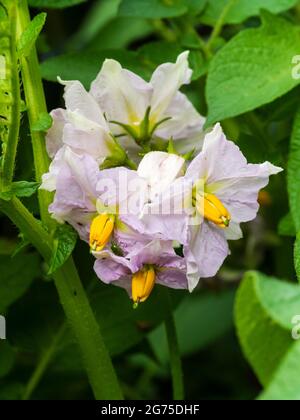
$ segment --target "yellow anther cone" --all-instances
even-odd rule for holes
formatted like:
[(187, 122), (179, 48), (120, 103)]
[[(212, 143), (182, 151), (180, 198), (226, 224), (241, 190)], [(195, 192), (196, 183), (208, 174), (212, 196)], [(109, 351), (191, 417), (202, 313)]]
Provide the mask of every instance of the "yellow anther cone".
[(154, 287), (156, 278), (155, 271), (153, 267), (147, 267), (134, 274), (132, 278), (132, 298), (134, 302), (134, 307), (137, 307), (139, 303), (145, 302), (150, 295)]
[(220, 200), (213, 194), (205, 193), (198, 201), (198, 211), (202, 214), (204, 218), (214, 223), (220, 227), (225, 228), (229, 226), (231, 218), (230, 214)]
[(91, 225), (90, 232), (90, 246), (92, 251), (98, 252), (102, 251), (109, 241), (114, 229), (115, 221), (115, 216), (107, 214), (102, 214), (94, 218)]

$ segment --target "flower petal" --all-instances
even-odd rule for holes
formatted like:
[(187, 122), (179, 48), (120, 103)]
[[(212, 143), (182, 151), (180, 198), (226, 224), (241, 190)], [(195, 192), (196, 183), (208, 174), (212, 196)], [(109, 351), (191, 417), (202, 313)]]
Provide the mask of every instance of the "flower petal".
[(145, 205), (140, 217), (140, 219), (144, 227), (144, 232), (162, 240), (170, 240), (177, 241), (182, 244), (187, 244), (188, 240), (188, 223), (190, 215), (186, 207), (186, 202), (190, 195), (191, 190), (190, 183), (185, 182), (185, 178), (182, 177), (177, 179), (157, 197), (151, 202)]
[(97, 259), (94, 266), (94, 269), (97, 275), (103, 282), (108, 284), (119, 280), (125, 278), (123, 277), (128, 277), (128, 281), (131, 273), (131, 265), (129, 261), (125, 258), (117, 256), (110, 251), (106, 250), (99, 253), (95, 253), (94, 255)]
[(208, 222), (203, 222), (200, 226), (191, 228), (190, 233), (190, 244), (184, 248), (184, 254), (187, 261), (187, 276), (190, 291), (193, 291), (201, 278), (213, 277), (218, 271), (225, 259), (229, 254), (229, 250), (227, 241), (225, 237), (224, 231)]
[[(185, 142), (189, 142), (190, 138), (194, 139), (195, 144), (188, 144), (185, 148), (184, 154), (194, 149), (199, 150), (202, 146), (204, 136), (203, 127), (206, 119), (200, 115), (185, 95), (180, 92), (177, 92), (164, 114), (165, 117), (172, 117), (159, 126), (155, 133), (156, 136), (168, 140), (172, 137), (176, 141), (175, 145), (178, 152), (183, 151), (178, 149), (178, 141), (183, 138)], [(185, 146), (183, 141), (183, 146)]]
[(159, 66), (153, 74), (150, 83), (153, 87), (153, 93), (151, 101), (151, 116), (158, 122), (163, 116), (182, 85), (190, 82), (192, 74), (192, 71), (189, 67), (188, 58), (189, 52), (187, 51), (178, 56), (176, 63), (166, 63)]
[(83, 126), (82, 129), (76, 128), (71, 123), (67, 123), (64, 128), (63, 135), (63, 139), (64, 143), (78, 153), (84, 154), (85, 153), (90, 155), (94, 157), (100, 165), (104, 159), (110, 155), (113, 144), (113, 140), (108, 134), (101, 126), (97, 125), (93, 127), (88, 128)]
[(142, 121), (144, 117), (150, 101), (150, 97), (152, 90), (150, 85), (142, 79), (130, 71), (123, 69), (117, 61), (108, 58), (104, 63), (102, 68), (96, 79), (91, 86), (91, 93), (104, 111), (106, 116), (109, 121), (117, 121), (124, 124), (133, 124)]
[(281, 172), (281, 168), (274, 166), (268, 162), (261, 164), (248, 164), (240, 149), (232, 142), (227, 140), (219, 123), (214, 127), (213, 131), (205, 136), (202, 152), (196, 157), (190, 165), (185, 176), (194, 180), (203, 179), (205, 183), (205, 190), (210, 193), (215, 194), (223, 203), (231, 214), (232, 220), (239, 223), (249, 221), (255, 218), (259, 207), (257, 201), (259, 190), (263, 188), (268, 184), (269, 176)]
[(52, 159), (58, 151), (63, 145), (63, 132), (64, 126), (66, 122), (66, 110), (62, 109), (55, 109), (50, 114), (52, 118), (53, 122), (51, 127), (48, 131), (46, 137), (46, 142), (47, 152)]
[(102, 111), (92, 95), (86, 91), (82, 84), (78, 81), (63, 81), (59, 79), (60, 83), (65, 86), (64, 100), (65, 99), (66, 108), (71, 111), (80, 114), (86, 118), (103, 127), (108, 127)]
[(147, 181), (150, 191), (150, 199), (152, 199), (156, 196), (163, 192), (166, 188), (170, 186), (174, 180), (183, 174), (184, 164), (185, 166), (185, 160), (181, 157), (176, 155), (163, 152), (151, 152), (146, 154), (139, 166), (137, 171), (139, 176)]
[(60, 159), (56, 161), (55, 174), (50, 175), (56, 178), (56, 192), (54, 200), (49, 209), (53, 217), (60, 222), (67, 222), (76, 228), (85, 241), (90, 223), (96, 212), (96, 187), (100, 171), (96, 162), (93, 158), (87, 155), (77, 155), (68, 148), (63, 148), (61, 154)]
[(163, 266), (165, 261), (172, 257), (176, 256), (175, 252), (172, 245), (172, 241), (163, 241), (155, 240), (148, 243), (145, 247), (137, 246), (135, 250), (130, 253), (127, 257), (131, 261), (133, 272), (137, 272), (146, 264), (150, 264), (159, 266)]
[(179, 257), (175, 255), (174, 257), (170, 257), (163, 262), (163, 266), (156, 271), (157, 275), (157, 283), (175, 289), (188, 289), (188, 285), (186, 269), (186, 264), (184, 258)]

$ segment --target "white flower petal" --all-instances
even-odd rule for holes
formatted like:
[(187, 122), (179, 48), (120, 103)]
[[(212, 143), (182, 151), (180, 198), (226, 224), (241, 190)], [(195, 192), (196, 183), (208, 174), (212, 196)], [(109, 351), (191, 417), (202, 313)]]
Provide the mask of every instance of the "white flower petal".
[(268, 184), (270, 175), (278, 174), (282, 169), (273, 165), (268, 162), (261, 164), (248, 164), (246, 159), (238, 147), (232, 142), (227, 140), (219, 123), (214, 127), (213, 131), (205, 136), (202, 152), (196, 157), (190, 165), (185, 176), (194, 180), (203, 179), (205, 183), (205, 188), (207, 192), (214, 194), (221, 200), (231, 214), (233, 222), (245, 222), (254, 219), (257, 213), (259, 207), (257, 200), (259, 191)]
[[(175, 140), (184, 139), (188, 142), (190, 138), (198, 138), (199, 141), (195, 148), (199, 151), (202, 146), (204, 137), (203, 128), (206, 119), (200, 115), (185, 95), (178, 91), (177, 93), (167, 109), (166, 109), (164, 117), (172, 117), (159, 126), (155, 133), (159, 137), (167, 140), (171, 138)], [(190, 147), (189, 152), (194, 147)], [(178, 144), (176, 141), (176, 148)]]
[(67, 118), (66, 114), (66, 110), (62, 109), (55, 109), (50, 114), (53, 120), (53, 123), (51, 127), (48, 131), (46, 137), (46, 142), (47, 152), (52, 159), (58, 151), (63, 145), (63, 131), (65, 123)]
[(158, 122), (165, 113), (181, 86), (190, 82), (192, 74), (192, 71), (189, 67), (188, 58), (189, 52), (187, 51), (181, 54), (180, 54), (175, 64), (173, 63), (166, 63), (159, 66), (153, 74), (150, 82), (153, 87), (153, 93), (151, 101), (151, 116)]
[(234, 222), (230, 222), (230, 226), (225, 229), (224, 230), (225, 236), (227, 240), (238, 240), (242, 238), (243, 237), (243, 233), (241, 229), (239, 224)]
[(145, 155), (138, 168), (138, 175), (146, 180), (147, 180), (149, 186), (151, 199), (163, 192), (166, 188), (170, 186), (175, 179), (183, 174), (184, 164), (185, 166), (185, 160), (181, 157), (176, 155), (163, 152), (151, 152)]
[(43, 175), (42, 180), (42, 184), (40, 188), (41, 189), (51, 192), (55, 191), (57, 186), (57, 178), (61, 169), (64, 164), (64, 161), (65, 147), (62, 147), (57, 153), (54, 159), (51, 163), (49, 168), (49, 172)]
[(104, 127), (108, 127), (101, 109), (91, 94), (86, 91), (82, 84), (78, 81), (62, 81), (60, 78), (59, 80), (65, 87), (64, 99), (65, 99), (66, 108), (71, 111), (79, 113), (87, 119), (92, 121)]
[(104, 63), (102, 68), (96, 79), (91, 86), (91, 93), (104, 111), (106, 116), (109, 121), (116, 121), (125, 124), (131, 124), (138, 123), (143, 120), (147, 109), (149, 105), (150, 96), (152, 90), (150, 85), (142, 79), (130, 71), (123, 69), (117, 61), (108, 58)]
[(191, 233), (190, 244), (184, 248), (184, 254), (187, 261), (187, 273), (189, 288), (192, 292), (202, 278), (206, 278), (215, 276), (225, 259), (229, 254), (229, 250), (227, 241), (225, 237), (224, 231), (208, 222), (204, 222), (200, 226), (191, 228)]

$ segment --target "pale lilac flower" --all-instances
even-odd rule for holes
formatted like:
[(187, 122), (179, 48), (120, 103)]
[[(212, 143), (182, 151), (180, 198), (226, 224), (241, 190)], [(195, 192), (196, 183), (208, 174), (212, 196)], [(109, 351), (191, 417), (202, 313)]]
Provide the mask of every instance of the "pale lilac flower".
[(140, 204), (139, 199), (144, 200), (142, 192), (147, 190), (143, 181), (138, 176), (137, 172), (122, 167), (105, 170), (100, 170), (95, 159), (87, 154), (77, 154), (67, 146), (59, 151), (51, 166), (51, 170), (49, 174), (44, 175), (42, 189), (55, 192), (54, 200), (49, 209), (50, 215), (60, 223), (66, 222), (72, 225), (79, 233), (82, 239), (90, 243), (92, 248), (97, 243), (96, 249), (104, 248), (109, 242), (113, 241), (124, 247), (130, 248), (130, 242), (144, 244), (152, 240), (145, 234), (139, 233), (138, 229), (140, 225), (138, 215), (144, 203)]
[(107, 284), (111, 283), (126, 289), (136, 304), (145, 301), (149, 296), (155, 284), (159, 284), (176, 289), (186, 289), (188, 286), (186, 274), (186, 264), (184, 258), (177, 256), (172, 246), (172, 242), (153, 241), (144, 246), (138, 243), (131, 251), (123, 256), (118, 256), (110, 250), (105, 250), (98, 253), (94, 253), (97, 259), (94, 267), (96, 273), (101, 280)]
[[(91, 93), (104, 111), (108, 121), (113, 121), (111, 129), (115, 135), (129, 133), (139, 144), (147, 143), (153, 136), (167, 140), (180, 140), (187, 141), (193, 138), (195, 146), (196, 143), (200, 148), (203, 137), (203, 127), (205, 120), (195, 109), (186, 96), (179, 91), (181, 86), (190, 83), (192, 72), (188, 64), (188, 51), (180, 55), (175, 63), (166, 63), (161, 65), (155, 70), (149, 83), (130, 71), (123, 69), (117, 61), (110, 59), (105, 61), (98, 76), (91, 86)], [(129, 147), (131, 143), (125, 139), (126, 146)]]
[(122, 150), (110, 133), (110, 130), (103, 113), (100, 107), (91, 94), (88, 93), (79, 81), (59, 81), (66, 86), (64, 96), (66, 109), (57, 109), (51, 112), (53, 123), (47, 134), (46, 139), (47, 150), (50, 157), (55, 158), (60, 150), (66, 146), (70, 147), (76, 154), (89, 154), (101, 165), (106, 158), (116, 156), (121, 153)]
[(97, 184), (100, 177), (100, 173), (98, 165), (94, 158), (88, 155), (79, 155), (71, 150), (69, 147), (64, 147), (59, 153), (58, 159), (53, 161), (51, 170), (55, 171), (56, 179), (55, 185), (49, 180), (50, 175), (46, 174), (41, 188), (52, 191), (55, 190), (55, 195), (53, 203), (49, 206), (49, 211), (53, 218), (60, 223), (66, 222), (72, 225), (79, 233), (82, 239), (88, 241), (90, 226), (93, 218), (97, 216), (96, 204), (97, 200)]
[[(261, 164), (248, 164), (240, 149), (232, 142), (227, 140), (219, 123), (217, 124), (211, 133), (207, 134), (204, 140), (203, 148), (199, 155), (191, 162), (184, 177), (179, 178), (155, 201), (145, 206), (143, 217), (148, 232), (153, 225), (160, 230), (162, 236), (168, 239), (175, 239), (184, 245), (184, 253), (187, 263), (187, 274), (190, 291), (195, 288), (201, 277), (210, 277), (215, 275), (229, 253), (228, 239), (233, 240), (241, 238), (242, 234), (240, 223), (255, 219), (259, 206), (257, 199), (259, 191), (268, 184), (269, 176), (278, 173), (283, 169), (274, 166), (268, 162)], [(154, 223), (152, 213), (162, 208), (164, 202), (169, 200), (181, 203), (182, 214), (172, 214), (173, 208), (170, 216), (166, 215), (154, 216)]]

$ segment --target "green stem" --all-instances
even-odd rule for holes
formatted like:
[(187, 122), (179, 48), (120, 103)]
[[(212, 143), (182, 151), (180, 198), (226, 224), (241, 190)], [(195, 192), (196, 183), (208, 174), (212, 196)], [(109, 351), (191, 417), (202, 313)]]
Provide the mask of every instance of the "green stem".
[[(53, 276), (60, 300), (78, 343), (81, 351), (85, 367), (96, 399), (122, 399), (122, 395), (114, 369), (97, 322), (94, 315), (79, 277), (73, 261), (71, 257)], [(30, 127), (37, 121), (41, 112), (47, 112), (46, 104), (36, 49), (34, 47), (28, 58), (23, 58), (21, 62), (22, 77), (29, 119)], [(40, 235), (38, 239), (30, 231), (33, 220), (26, 227), (22, 216), (29, 217), (28, 212), (18, 201), (12, 199), (11, 205), (14, 209), (10, 209), (6, 213), (21, 229), (28, 238), (45, 257), (49, 261), (49, 250), (38, 248), (44, 238), (46, 234)], [(49, 159), (47, 154), (44, 135), (40, 132), (36, 132), (31, 129), (33, 153), (37, 180), (41, 181), (42, 175), (49, 170)], [(52, 200), (51, 194), (45, 191), (39, 190), (39, 196), (40, 212), (43, 223), (51, 230), (55, 225), (48, 212), (48, 207)], [(19, 36), (30, 23), (30, 18), (27, 0), (19, 0), (18, 17)], [(12, 219), (11, 215), (14, 211), (17, 220)], [(52, 244), (50, 245), (50, 257), (52, 253)], [(19, 226), (16, 222), (20, 222)]]
[[(47, 108), (40, 71), (37, 53), (34, 47), (27, 58), (21, 58), (21, 66), (22, 78), (30, 127), (35, 167), (36, 179), (40, 183), (42, 179), (42, 175), (48, 171), (50, 162), (46, 149), (45, 136), (43, 132), (36, 131), (32, 130), (33, 125), (39, 120), (39, 114), (47, 112)], [(27, 4), (27, 0), (19, 0), (18, 19), (18, 35), (20, 36), (30, 23), (30, 17)], [(51, 194), (43, 190), (39, 190), (39, 199), (41, 215), (43, 222), (49, 225), (53, 224), (48, 212), (48, 208), (52, 200)]]
[(177, 36), (172, 29), (169, 28), (162, 19), (158, 19), (154, 20), (151, 20), (151, 22), (156, 32), (165, 40), (169, 42), (174, 42), (177, 40)]
[[(87, 373), (96, 399), (101, 400), (109, 399), (114, 400), (118, 400), (123, 398), (116, 375), (98, 325), (84, 290), (71, 257), (60, 270), (58, 270), (53, 276), (58, 293), (67, 318), (79, 345)], [(45, 259), (46, 261), (50, 260), (52, 253), (52, 240), (48, 233), (44, 230), (42, 226), (18, 199), (15, 198), (8, 202), (0, 200), (0, 208), (24, 234), (37, 249)]]
[(207, 43), (207, 48), (211, 53), (211, 48), (216, 38), (221, 34), (224, 24), (226, 18), (230, 10), (233, 7), (234, 3), (238, 0), (228, 0), (227, 4), (226, 4), (221, 13), (218, 19), (210, 37)]
[(46, 261), (50, 261), (52, 253), (51, 239), (47, 232), (44, 229), (42, 225), (27, 209), (21, 202), (18, 198), (14, 198), (10, 201), (6, 201), (0, 200), (0, 210), (13, 222), (32, 244), (40, 253)]
[(58, 347), (64, 336), (67, 330), (67, 326), (68, 325), (64, 324), (55, 336), (50, 346), (46, 350), (39, 361), (37, 366), (29, 380), (21, 400), (29, 400), (40, 382), (45, 372), (49, 366), (53, 359), (57, 351)]
[(165, 306), (166, 310), (165, 315), (165, 325), (168, 344), (170, 357), (171, 371), (172, 375), (173, 393), (173, 400), (184, 400), (184, 392), (183, 373), (179, 347), (175, 322), (172, 309), (172, 304), (171, 297), (167, 289), (164, 292), (165, 296), (164, 297)]
[(13, 180), (15, 164), (19, 135), (20, 123), (20, 105), (21, 101), (20, 94), (20, 87), (18, 63), (16, 41), (17, 32), (16, 23), (16, 4), (11, 4), (9, 11), (9, 16), (11, 29), (10, 30), (11, 37), (10, 38), (10, 55), (11, 61), (10, 65), (11, 77), (11, 96), (12, 94), (11, 120), (7, 143), (5, 152), (1, 177), (2, 178), (1, 183), (2, 188), (8, 188)]
[(211, 59), (213, 55), (209, 48), (207, 44), (198, 33), (197, 34), (196, 32), (199, 45), (202, 50), (204, 54), (206, 59)]
[(129, 169), (133, 170), (137, 170), (137, 166), (136, 163), (129, 158), (127, 157), (125, 164), (125, 167), (126, 165)]

